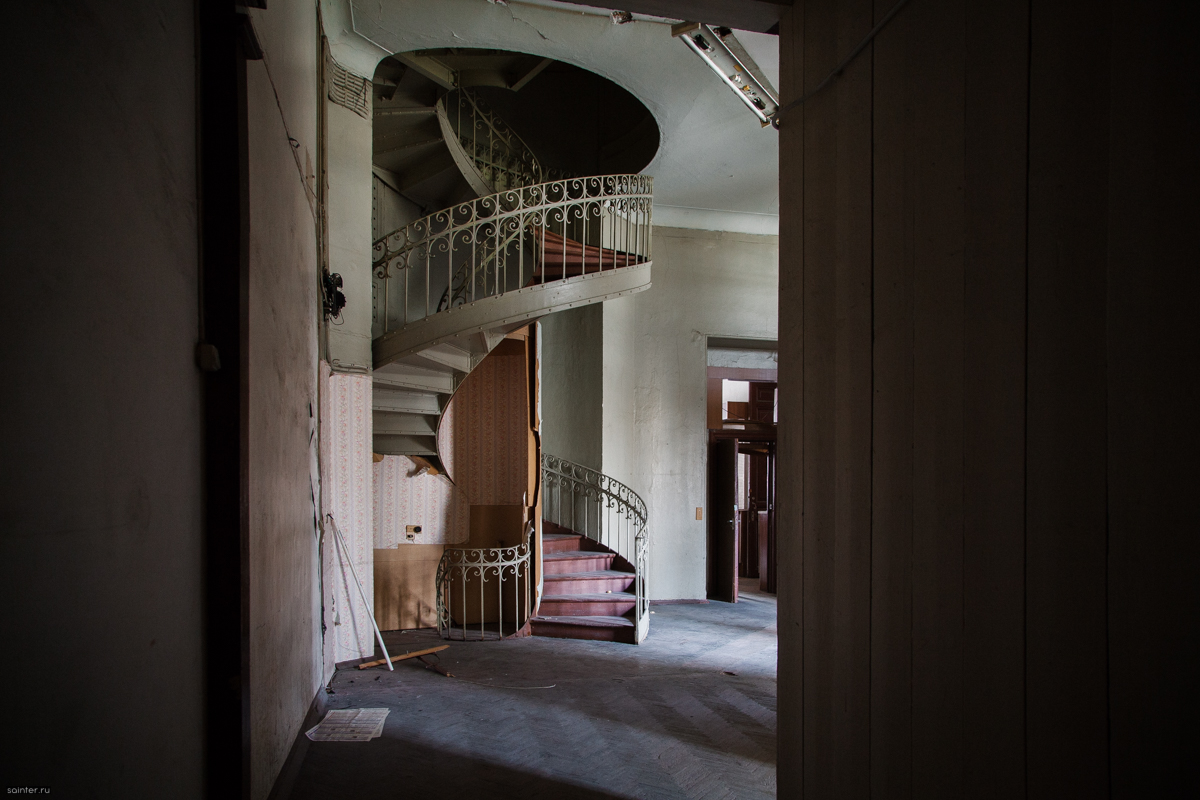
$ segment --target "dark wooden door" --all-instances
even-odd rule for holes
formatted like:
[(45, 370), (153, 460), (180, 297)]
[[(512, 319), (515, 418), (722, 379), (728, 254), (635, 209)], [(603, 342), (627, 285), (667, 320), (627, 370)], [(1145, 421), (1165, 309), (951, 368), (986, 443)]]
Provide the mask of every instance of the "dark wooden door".
[(773, 382), (749, 382), (749, 407), (748, 420), (762, 422), (774, 422), (775, 406), (775, 399), (777, 384)]
[(765, 484), (764, 489), (765, 497), (760, 556), (760, 590), (772, 593), (777, 593), (776, 567), (777, 557), (776, 535), (777, 535), (775, 498), (776, 478), (776, 452), (775, 445), (773, 442), (765, 459)]
[(710, 571), (709, 596), (713, 599), (729, 602), (737, 602), (738, 580), (737, 526), (735, 522), (737, 483), (737, 442), (733, 440), (720, 440), (710, 444), (709, 459), (709, 506), (708, 513), (709, 547), (708, 558)]

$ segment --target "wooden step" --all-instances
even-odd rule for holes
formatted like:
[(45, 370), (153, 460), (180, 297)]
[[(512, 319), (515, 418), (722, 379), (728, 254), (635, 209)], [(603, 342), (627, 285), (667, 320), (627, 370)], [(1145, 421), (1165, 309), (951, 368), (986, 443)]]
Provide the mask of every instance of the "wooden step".
[(610, 569), (616, 554), (611, 553), (580, 550), (573, 551), (547, 552), (543, 554), (543, 571), (546, 576), (587, 572)]
[(543, 579), (545, 592), (544, 596), (559, 596), (575, 594), (603, 594), (609, 592), (623, 592), (632, 587), (635, 576), (633, 573), (608, 570), (597, 570), (597, 571), (568, 574), (545, 574)]
[(544, 273), (547, 279), (561, 278), (582, 273), (627, 266), (643, 262), (644, 258), (637, 255), (593, 245), (587, 245), (541, 228), (535, 228), (535, 276), (540, 278)]
[(549, 520), (543, 519), (543, 535), (551, 534), (582, 535), (565, 526), (556, 523)]
[(623, 616), (634, 610), (636, 603), (636, 595), (626, 592), (609, 592), (600, 594), (547, 595), (542, 598), (539, 612), (543, 616)]
[(584, 537), (578, 534), (560, 533), (542, 533), (543, 554), (578, 551), (583, 549), (582, 541)]
[(618, 616), (538, 616), (531, 619), (531, 633), (536, 636), (634, 643), (636, 634), (636, 625), (632, 620)]

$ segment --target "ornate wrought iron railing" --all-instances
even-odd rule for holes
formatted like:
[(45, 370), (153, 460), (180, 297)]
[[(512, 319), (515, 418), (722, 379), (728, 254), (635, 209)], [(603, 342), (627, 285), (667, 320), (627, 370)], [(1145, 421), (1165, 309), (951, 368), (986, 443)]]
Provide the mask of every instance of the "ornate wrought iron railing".
[(558, 180), (495, 193), (428, 215), (375, 241), (373, 254), (375, 292), (373, 334), (377, 337), (443, 310), (538, 284), (602, 272), (651, 260), (652, 177), (641, 175), (612, 175)]
[(451, 91), (439, 99), (436, 112), (443, 135), (461, 171), (478, 194), (483, 195), (537, 184), (556, 176), (548, 175), (534, 153), (515, 131), (499, 117), (470, 89), (463, 88)]
[(466, 640), (496, 640), (519, 634), (529, 620), (533, 601), (533, 588), (530, 561), (532, 524), (527, 524), (523, 543), (515, 547), (489, 548), (446, 548), (437, 568), (436, 579), (436, 618), (439, 632), (443, 638)]
[(647, 512), (643, 499), (626, 485), (598, 471), (543, 452), (542, 463), (543, 518), (584, 535), (615, 552), (634, 568), (636, 639), (640, 644), (648, 631), (649, 602), (647, 591)]

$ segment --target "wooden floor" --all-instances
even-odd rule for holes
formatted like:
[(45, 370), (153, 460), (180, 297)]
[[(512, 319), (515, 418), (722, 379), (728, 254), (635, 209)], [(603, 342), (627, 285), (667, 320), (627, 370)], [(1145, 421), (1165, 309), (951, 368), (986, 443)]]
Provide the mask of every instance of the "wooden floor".
[[(439, 663), (456, 678), (444, 678), (413, 661), (401, 662), (393, 673), (382, 669), (340, 671), (334, 678), (330, 708), (390, 707), (383, 737), (366, 743), (307, 743), (300, 762), (276, 788), (282, 798), (439, 798), (773, 798), (775, 794), (776, 688), (776, 612), (774, 596), (747, 592), (738, 604), (654, 605), (649, 638), (641, 645), (533, 637), (499, 642), (451, 643)], [(441, 642), (432, 632), (384, 634), (393, 655)]]

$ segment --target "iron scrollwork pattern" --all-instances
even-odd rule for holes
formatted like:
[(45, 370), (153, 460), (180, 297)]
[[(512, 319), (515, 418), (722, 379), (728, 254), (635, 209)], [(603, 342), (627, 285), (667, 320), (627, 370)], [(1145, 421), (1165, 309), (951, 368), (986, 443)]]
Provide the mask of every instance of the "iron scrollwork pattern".
[(485, 184), (495, 191), (511, 190), (543, 182), (549, 177), (533, 152), (512, 128), (493, 112), (474, 91), (465, 88), (450, 92), (438, 101), (450, 121), (464, 153), (469, 155)]
[[(373, 246), (373, 271), (376, 299), (373, 336), (378, 336), (447, 309), (535, 285), (651, 261), (652, 177), (633, 174), (570, 178), (516, 188), (481, 197), (428, 215), (378, 239)], [(567, 270), (571, 247), (582, 247), (583, 256), (573, 276)]]
[(542, 476), (544, 497), (543, 518), (580, 533), (614, 551), (634, 567), (635, 577), (637, 641), (642, 641), (648, 629), (649, 603), (647, 589), (648, 548), (646, 505), (642, 498), (626, 485), (598, 471), (543, 452), (542, 459)]
[[(531, 582), (530, 561), (532, 524), (527, 523), (523, 543), (515, 547), (487, 548), (446, 548), (438, 565), (435, 579), (436, 593), (436, 615), (438, 630), (443, 638), (467, 640), (505, 639), (505, 602), (511, 600), (514, 622), (508, 636), (517, 634), (529, 619), (531, 604)], [(490, 630), (488, 600), (495, 598), (496, 630)], [(488, 584), (495, 581), (495, 590), (488, 590)]]

